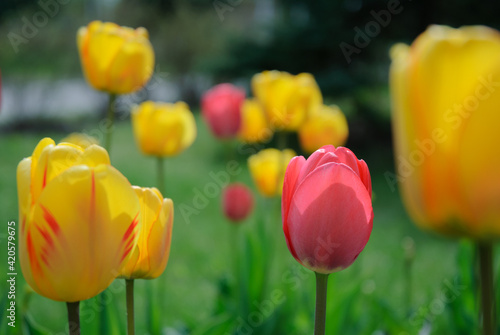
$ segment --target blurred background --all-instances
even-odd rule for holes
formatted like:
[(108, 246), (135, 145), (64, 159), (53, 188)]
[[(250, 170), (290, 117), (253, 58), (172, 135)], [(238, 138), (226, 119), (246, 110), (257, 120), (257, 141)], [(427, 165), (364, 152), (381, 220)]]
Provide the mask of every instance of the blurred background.
[[(167, 162), (167, 188), (175, 204), (176, 215), (171, 256), (166, 272), (154, 283), (137, 283), (137, 334), (308, 334), (311, 326), (314, 302), (314, 277), (298, 267), (287, 251), (282, 234), (279, 204), (275, 203), (271, 214), (256, 211), (244, 226), (236, 247), (242, 255), (254, 255), (259, 247), (250, 237), (253, 230), (263, 219), (270, 225), (278, 246), (265, 295), (251, 298), (258, 306), (276, 287), (287, 294), (258, 325), (247, 330), (241, 324), (250, 322), (235, 298), (238, 285), (231, 269), (231, 229), (221, 213), (219, 199), (212, 199), (200, 214), (187, 218), (179, 214), (179, 204), (191, 204), (195, 191), (211, 181), (208, 172), (225, 171), (224, 151), (198, 116), (200, 95), (215, 84), (228, 81), (245, 88), (250, 96), (250, 79), (256, 72), (275, 69), (293, 73), (310, 72), (315, 76), (327, 104), (338, 104), (347, 117), (350, 131), (347, 146), (368, 163), (373, 177), (375, 221), (372, 238), (356, 263), (350, 268), (332, 277), (330, 282), (327, 333), (350, 334), (440, 334), (477, 334), (477, 302), (470, 290), (476, 283), (469, 265), (473, 247), (465, 241), (459, 243), (417, 230), (406, 215), (396, 188), (385, 177), (385, 172), (394, 172), (392, 149), (388, 84), (389, 48), (396, 42), (410, 43), (432, 23), (456, 26), (479, 24), (499, 28), (500, 2), (466, 0), (446, 1), (303, 0), (0, 0), (0, 64), (2, 93), (0, 115), (0, 222), (17, 221), (15, 171), (18, 161), (29, 155), (42, 136), (51, 136), (57, 141), (74, 131), (92, 132), (105, 113), (108, 96), (92, 89), (83, 79), (75, 38), (78, 28), (94, 20), (111, 21), (126, 26), (147, 28), (156, 56), (156, 64), (152, 80), (143, 91), (119, 98), (120, 121), (115, 130), (113, 163), (134, 184), (151, 185), (154, 162), (135, 150), (128, 114), (132, 105), (147, 99), (171, 102), (185, 100), (197, 116), (199, 135), (192, 148)], [(0, 230), (1, 334), (64, 334), (65, 306), (34, 294), (25, 285), (18, 265), (18, 328), (7, 327), (4, 312), (8, 299), (3, 295), (6, 257), (5, 246), (7, 228)], [(83, 334), (124, 334), (124, 288), (116, 284), (104, 306), (93, 299), (85, 303), (87, 322), (82, 321)], [(242, 171), (237, 178), (251, 186), (245, 156), (239, 155)], [(254, 261), (253, 268), (244, 269), (249, 282), (262, 271)], [(150, 297), (156, 289), (162, 292), (156, 300)]]

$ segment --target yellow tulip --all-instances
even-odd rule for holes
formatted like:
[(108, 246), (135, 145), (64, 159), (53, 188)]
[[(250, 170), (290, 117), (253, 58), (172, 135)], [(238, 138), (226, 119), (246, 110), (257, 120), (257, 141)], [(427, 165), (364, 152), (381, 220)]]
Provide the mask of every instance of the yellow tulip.
[(269, 122), (276, 130), (297, 130), (307, 117), (309, 110), (317, 105), (322, 104), (322, 97), (321, 92), (313, 76), (308, 73), (302, 73), (295, 76), (286, 72), (274, 71), (265, 71), (255, 75), (252, 79), (251, 83), (254, 96), (262, 103)]
[(273, 132), (268, 124), (261, 104), (255, 99), (248, 99), (243, 102), (241, 113), (241, 124), (239, 134), (240, 139), (245, 142), (250, 143), (265, 142), (271, 138)]
[(341, 146), (345, 144), (348, 134), (348, 126), (346, 118), (338, 106), (333, 105), (329, 106), (322, 105), (317, 107), (311, 111), (311, 114), (306, 122), (301, 127), (299, 130), (299, 138), (302, 149), (310, 154), (325, 145)]
[(77, 42), (83, 71), (87, 80), (95, 89), (117, 94), (124, 94), (131, 93), (140, 89), (148, 82), (152, 75), (154, 66), (154, 53), (149, 38), (147, 30), (141, 27), (136, 29), (122, 27), (110, 22), (93, 21), (86, 27), (81, 27), (77, 34)]
[(464, 236), (482, 240), (500, 238), (500, 133), (497, 128), (500, 123), (500, 81), (500, 32), (483, 26), (475, 26), (456, 29), (444, 26), (430, 26), (410, 47), (401, 44), (394, 46), (391, 52), (392, 62), (390, 75), (396, 160), (398, 175), (405, 204), (411, 216), (421, 227), (451, 236)]
[(96, 138), (86, 134), (82, 133), (71, 133), (66, 137), (61, 140), (61, 142), (64, 142), (73, 144), (79, 146), (84, 149), (92, 145), (99, 145), (99, 141)]
[(124, 265), (137, 243), (137, 233), (140, 228), (139, 217), (139, 200), (127, 179), (109, 164), (109, 156), (103, 148), (94, 145), (85, 149), (65, 142), (56, 146), (52, 139), (46, 138), (39, 142), (31, 157), (23, 159), (18, 165), (17, 176), (20, 225), (19, 244), (19, 253), (21, 266), (24, 277), (30, 286), (38, 293), (53, 300), (71, 302), (81, 301), (93, 297), (110, 285)]
[(285, 171), (287, 166), (290, 161), (296, 154), (292, 149), (286, 149), (282, 151), (272, 148), (265, 149), (249, 157), (248, 164), (251, 176), (259, 192), (266, 197), (272, 197), (277, 195), (281, 195), (282, 191)]
[(134, 109), (132, 113), (132, 123), (136, 141), (140, 149), (146, 154), (162, 157), (176, 155), (188, 148), (194, 141), (196, 137), (196, 123), (193, 114), (191, 113), (187, 104), (183, 102), (178, 102), (174, 104), (164, 103), (155, 103), (151, 101), (146, 101)]
[(142, 226), (139, 236), (137, 247), (131, 256), (127, 264), (122, 270), (120, 276), (127, 279), (151, 279), (156, 278), (162, 274), (166, 267), (170, 251), (173, 222), (173, 203), (171, 199), (163, 198), (160, 192), (155, 188), (142, 188), (134, 186), (134, 189), (139, 199), (141, 212), (140, 219)]

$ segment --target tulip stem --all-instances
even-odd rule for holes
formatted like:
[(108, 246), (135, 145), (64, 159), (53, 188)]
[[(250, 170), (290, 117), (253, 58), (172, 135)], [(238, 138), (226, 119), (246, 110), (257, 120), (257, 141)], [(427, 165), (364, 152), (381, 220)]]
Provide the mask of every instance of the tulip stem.
[(116, 98), (116, 94), (111, 93), (110, 92), (109, 97), (107, 116), (108, 127), (107, 128), (105, 144), (105, 148), (108, 152), (109, 155), (111, 148), (111, 146), (112, 135), (114, 124), (113, 126), (114, 120), (114, 107)]
[(164, 189), (164, 182), (165, 184), (164, 175), (164, 158), (159, 156), (157, 158), (157, 186), (160, 192), (163, 196), (165, 196)]
[(316, 272), (316, 301), (315, 322), (315, 326), (314, 335), (325, 335), (326, 310), (327, 285), (328, 281), (328, 274), (322, 274)]
[(493, 247), (491, 243), (478, 243), (479, 259), (480, 280), (481, 302), (481, 307), (483, 335), (494, 335), (495, 331), (495, 314), (493, 278)]
[(127, 334), (130, 335), (134, 335), (135, 331), (134, 310), (134, 279), (125, 279), (126, 285), (126, 295), (127, 317), (127, 326), (128, 330)]
[(75, 302), (67, 302), (68, 322), (69, 330), (69, 334), (72, 335), (80, 335), (80, 328), (79, 307), (79, 301)]

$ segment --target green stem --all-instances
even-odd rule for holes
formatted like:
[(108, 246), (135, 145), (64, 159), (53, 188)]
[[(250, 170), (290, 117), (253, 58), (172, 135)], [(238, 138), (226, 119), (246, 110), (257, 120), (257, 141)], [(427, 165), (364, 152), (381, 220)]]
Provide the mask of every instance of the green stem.
[(287, 148), (287, 133), (284, 131), (279, 131), (276, 133), (277, 139), (277, 147), (279, 150), (283, 150)]
[(480, 278), (481, 302), (482, 325), (483, 331), (483, 335), (494, 335), (495, 331), (495, 315), (493, 277), (493, 247), (491, 243), (478, 243), (479, 258)]
[(165, 181), (164, 176), (164, 158), (159, 156), (157, 158), (157, 186), (160, 192), (163, 196), (165, 196), (164, 189), (164, 185)]
[(110, 153), (113, 128), (114, 116), (114, 107), (116, 98), (116, 94), (111, 93), (110, 92), (109, 97), (107, 116), (108, 125), (107, 129), (105, 143), (105, 148), (108, 152), (108, 154)]
[(127, 319), (128, 335), (134, 335), (135, 333), (134, 309), (134, 279), (125, 279), (126, 285), (126, 295), (127, 315)]
[(75, 302), (67, 302), (68, 322), (69, 330), (69, 334), (72, 335), (80, 335), (80, 329), (79, 308), (79, 301)]
[(316, 301), (315, 324), (315, 328), (314, 335), (325, 335), (326, 311), (327, 284), (328, 282), (328, 274), (315, 273), (316, 275)]

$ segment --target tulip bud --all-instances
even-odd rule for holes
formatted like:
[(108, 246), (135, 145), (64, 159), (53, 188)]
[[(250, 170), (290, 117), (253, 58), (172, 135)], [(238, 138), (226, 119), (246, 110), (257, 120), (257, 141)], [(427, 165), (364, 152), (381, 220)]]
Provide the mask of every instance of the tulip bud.
[(117, 94), (124, 94), (131, 93), (140, 89), (148, 82), (152, 75), (154, 64), (154, 52), (150, 43), (147, 30), (141, 27), (136, 29), (122, 27), (110, 22), (93, 21), (86, 27), (81, 27), (77, 34), (77, 42), (83, 71), (87, 80), (95, 89)]
[(349, 149), (342, 147), (325, 146), (315, 152), (306, 160), (301, 156), (294, 157), (290, 162), (286, 170), (282, 200), (282, 212), (283, 228), (287, 244), (291, 253), (298, 262), (315, 272), (325, 274), (336, 272), (346, 268), (352, 264), (364, 248), (371, 234), (373, 218), (373, 212), (371, 198), (371, 179), (367, 165), (363, 160), (359, 160)]
[(204, 93), (201, 103), (202, 109), (202, 115), (209, 126), (214, 136), (221, 138), (230, 138), (236, 136), (240, 128), (241, 122), (241, 107), (245, 98), (245, 92), (231, 84), (225, 83), (217, 85), (208, 91)]
[(223, 192), (222, 199), (222, 203), (223, 211), (226, 217), (233, 222), (237, 223), (245, 219), (251, 213), (253, 206), (253, 197), (252, 193), (249, 188), (245, 185), (241, 183), (233, 183), (226, 187)]
[(196, 122), (186, 103), (182, 102), (178, 102), (174, 104), (166, 103), (155, 103), (151, 101), (146, 101), (133, 109), (132, 114), (132, 124), (136, 142), (144, 154), (158, 156), (160, 157), (177, 155), (189, 147), (194, 141), (196, 137)]

